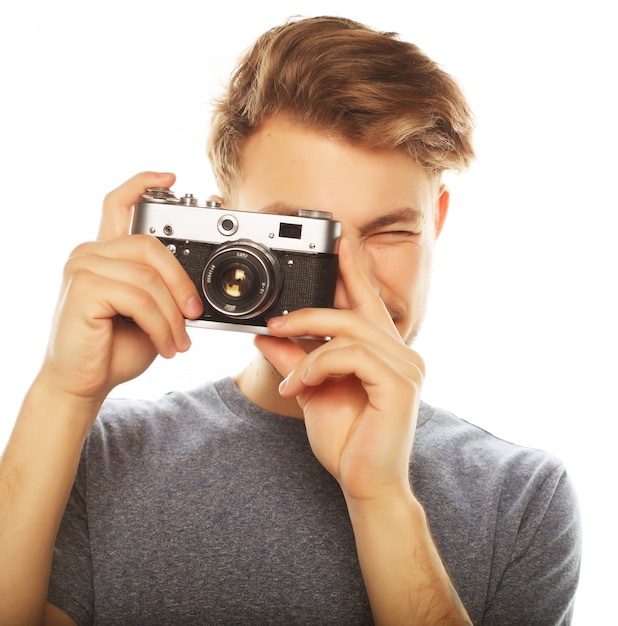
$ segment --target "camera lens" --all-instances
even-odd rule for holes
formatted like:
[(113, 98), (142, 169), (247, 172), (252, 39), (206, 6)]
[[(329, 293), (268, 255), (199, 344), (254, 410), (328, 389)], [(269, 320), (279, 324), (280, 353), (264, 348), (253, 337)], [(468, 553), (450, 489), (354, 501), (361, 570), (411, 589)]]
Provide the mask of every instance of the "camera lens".
[(282, 276), (279, 262), (268, 248), (249, 240), (240, 240), (217, 247), (208, 259), (202, 277), (202, 288), (207, 301), (216, 310), (232, 318), (246, 319), (258, 316), (268, 310), (279, 296), (282, 285)]

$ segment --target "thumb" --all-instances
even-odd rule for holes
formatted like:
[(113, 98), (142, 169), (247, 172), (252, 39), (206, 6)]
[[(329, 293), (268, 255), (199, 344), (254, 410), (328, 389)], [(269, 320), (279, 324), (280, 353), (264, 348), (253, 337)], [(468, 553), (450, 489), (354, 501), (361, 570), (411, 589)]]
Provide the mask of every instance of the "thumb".
[(174, 183), (176, 178), (173, 173), (142, 172), (133, 177), (109, 193), (104, 200), (102, 213), (98, 236), (99, 240), (111, 239), (129, 234), (134, 204), (148, 188), (159, 187), (170, 187)]

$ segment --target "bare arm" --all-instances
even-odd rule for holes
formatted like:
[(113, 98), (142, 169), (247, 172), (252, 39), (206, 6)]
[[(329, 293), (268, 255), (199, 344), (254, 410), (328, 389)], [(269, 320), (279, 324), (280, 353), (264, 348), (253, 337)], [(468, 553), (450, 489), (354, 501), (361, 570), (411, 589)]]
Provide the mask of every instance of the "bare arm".
[(347, 242), (342, 240), (340, 250), (340, 272), (350, 299), (350, 310), (301, 310), (269, 323), (270, 332), (280, 337), (313, 336), (332, 336), (332, 340), (307, 353), (300, 344), (264, 336), (256, 338), (256, 345), (285, 378), (279, 390), (283, 397), (296, 398), (303, 411), (308, 435), (314, 454), (339, 483), (345, 497), (354, 532), (359, 560), (374, 619), (377, 624), (468, 625), (470, 620), (453, 587), (430, 534), (423, 509), (413, 495), (409, 482), (409, 461), (415, 433), (420, 393), (424, 377), (424, 364), (420, 356), (403, 342), (384, 305), (364, 275)]
[(96, 407), (87, 408), (58, 393), (51, 387), (43, 373), (34, 383), (25, 400), (10, 440), (0, 463), (0, 482), (2, 493), (0, 500), (0, 564), (0, 623), (13, 624), (42, 624), (54, 541), (73, 482), (82, 445), (87, 432), (88, 420), (83, 413), (96, 413)]
[(404, 494), (389, 501), (367, 503), (347, 502), (354, 530), (361, 568), (376, 624), (410, 624), (471, 625), (472, 623), (455, 590), (443, 565), (429, 531), (423, 509), (413, 497)]
[(158, 354), (168, 358), (190, 346), (183, 318), (200, 314), (201, 308), (194, 285), (171, 254), (152, 237), (128, 237), (132, 205), (147, 187), (172, 184), (174, 176), (145, 173), (135, 177), (110, 194), (105, 200), (99, 241), (78, 246), (68, 260), (48, 348), (39, 374), (29, 390), (0, 463), (0, 624), (25, 624), (60, 623), (68, 618), (54, 607), (45, 607), (54, 542), (75, 476), (83, 443), (104, 399), (114, 386), (141, 374)]

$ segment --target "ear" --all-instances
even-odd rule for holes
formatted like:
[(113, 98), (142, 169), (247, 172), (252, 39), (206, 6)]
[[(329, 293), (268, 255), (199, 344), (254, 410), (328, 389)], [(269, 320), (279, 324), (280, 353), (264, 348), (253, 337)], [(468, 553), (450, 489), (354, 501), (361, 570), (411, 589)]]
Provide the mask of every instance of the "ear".
[(440, 185), (439, 194), (436, 200), (435, 214), (436, 218), (435, 225), (436, 231), (436, 239), (439, 237), (445, 222), (448, 211), (450, 198), (450, 194), (445, 185)]

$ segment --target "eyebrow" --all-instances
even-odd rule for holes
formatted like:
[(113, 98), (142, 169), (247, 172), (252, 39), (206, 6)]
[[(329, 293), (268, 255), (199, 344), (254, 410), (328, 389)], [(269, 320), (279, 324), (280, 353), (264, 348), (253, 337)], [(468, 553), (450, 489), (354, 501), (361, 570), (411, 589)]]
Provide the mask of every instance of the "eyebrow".
[(302, 208), (281, 202), (275, 202), (273, 203), (261, 208), (256, 212), (260, 213), (271, 214), (286, 216), (296, 216)]
[(403, 207), (379, 216), (375, 219), (368, 222), (359, 229), (362, 235), (373, 231), (400, 223), (412, 224), (419, 227), (423, 221), (424, 215), (421, 210), (409, 207)]
[[(422, 210), (410, 207), (402, 207), (379, 216), (360, 227), (359, 232), (363, 235), (378, 229), (401, 223), (411, 224), (415, 226), (420, 226), (424, 218), (424, 214)], [(303, 208), (282, 202), (275, 202), (259, 209), (258, 212), (285, 216), (295, 216)]]

